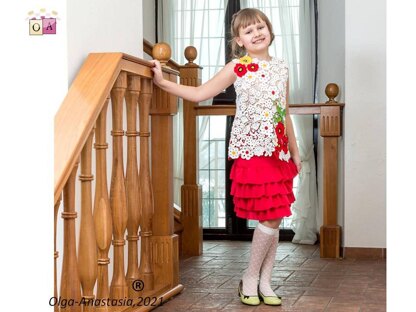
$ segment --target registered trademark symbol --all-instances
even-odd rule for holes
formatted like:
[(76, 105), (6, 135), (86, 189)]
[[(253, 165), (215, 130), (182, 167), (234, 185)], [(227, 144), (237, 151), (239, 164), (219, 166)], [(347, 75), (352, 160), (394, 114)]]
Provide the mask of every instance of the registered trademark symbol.
[(141, 280), (134, 280), (132, 283), (132, 288), (136, 291), (142, 291), (144, 288), (144, 282)]

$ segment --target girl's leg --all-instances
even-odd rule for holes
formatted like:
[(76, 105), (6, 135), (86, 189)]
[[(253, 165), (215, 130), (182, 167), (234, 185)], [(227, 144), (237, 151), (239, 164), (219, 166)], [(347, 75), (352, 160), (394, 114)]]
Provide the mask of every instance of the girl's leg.
[(265, 257), (261, 268), (259, 288), (261, 293), (265, 296), (276, 296), (271, 286), (271, 277), (275, 261), (276, 251), (278, 245), (279, 239), (279, 229), (280, 223), (282, 219), (275, 219), (277, 220), (267, 221), (263, 222), (264, 225), (275, 228), (276, 230), (274, 237), (272, 241), (269, 249)]
[(254, 231), (251, 248), (250, 259), (248, 268), (242, 279), (243, 283), (243, 289), (242, 293), (246, 296), (258, 296), (257, 286), (260, 273), (260, 269), (262, 265), (264, 259), (266, 255), (275, 236), (276, 230), (273, 228), (263, 224), (259, 223)]

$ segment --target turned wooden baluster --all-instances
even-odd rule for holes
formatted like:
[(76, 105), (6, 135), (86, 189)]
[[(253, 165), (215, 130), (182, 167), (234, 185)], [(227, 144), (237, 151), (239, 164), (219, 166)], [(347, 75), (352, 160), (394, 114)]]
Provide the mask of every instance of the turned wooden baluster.
[(143, 78), (141, 81), (141, 91), (139, 105), (140, 131), (140, 172), (139, 176), (140, 180), (140, 186), (142, 205), (141, 232), (141, 254), (140, 271), (144, 284), (144, 290), (147, 291), (154, 288), (154, 276), (152, 266), (152, 252), (151, 247), (152, 225), (152, 220), (154, 209), (152, 183), (150, 173), (149, 142), (150, 133), (149, 130), (149, 113), (151, 104), (152, 90), (152, 80)]
[[(78, 166), (77, 162), (72, 171), (64, 188), (63, 196), (64, 202), (62, 217), (64, 220), (64, 231), (63, 236), (64, 240), (63, 253), (63, 259), (61, 279), (61, 285), (60, 294), (61, 300), (71, 300), (79, 302), (81, 301), (81, 293), (77, 262), (76, 249), (75, 217), (77, 217), (77, 213), (75, 210), (75, 186), (76, 174)], [(65, 308), (61, 307), (60, 311), (81, 311), (81, 306), (77, 304), (72, 305), (67, 305)]]
[(127, 157), (126, 180), (127, 202), (128, 220), (127, 224), (128, 258), (128, 266), (126, 278), (127, 280), (129, 298), (137, 298), (137, 292), (132, 288), (133, 282), (139, 278), (138, 255), (138, 231), (141, 212), (141, 206), (140, 191), (137, 158), (137, 140), (136, 138), (139, 134), (136, 127), (138, 98), (140, 93), (140, 76), (132, 75), (128, 77), (128, 87), (126, 95), (127, 119)]
[(91, 182), (93, 178), (91, 171), (92, 147), (94, 132), (93, 130), (87, 140), (81, 153), (81, 173), (78, 178), (81, 182), (81, 219), (78, 252), (78, 268), (83, 294), (83, 311), (95, 311), (94, 307), (90, 305), (89, 301), (94, 300), (94, 296), (93, 292), (95, 283), (97, 278), (97, 257), (96, 238), (93, 218), (92, 213), (92, 199)]
[[(57, 259), (59, 256), (59, 254), (56, 247), (57, 227), (57, 218), (58, 212), (62, 197), (60, 196), (54, 206), (54, 297), (58, 299), (57, 282)], [(55, 312), (59, 311), (59, 306), (55, 304), (54, 309)]]
[[(97, 244), (98, 253), (97, 288), (96, 299), (104, 299), (109, 298), (108, 266), (110, 262), (108, 254), (111, 243), (112, 233), (112, 222), (110, 204), (108, 195), (107, 174), (107, 169), (106, 150), (109, 146), (106, 142), (106, 118), (109, 99), (108, 97), (96, 123), (95, 138), (94, 148), (96, 149), (96, 181), (94, 207), (94, 220)], [(108, 311), (107, 305), (96, 307), (96, 311)]]
[(123, 162), (123, 136), (124, 134), (122, 121), (123, 111), (123, 101), (127, 85), (127, 76), (126, 72), (121, 72), (114, 85), (111, 91), (112, 111), (112, 117), (113, 129), (111, 133), (113, 137), (113, 152), (112, 173), (110, 193), (110, 203), (112, 212), (113, 230), (114, 261), (113, 266), (113, 275), (110, 288), (110, 297), (114, 299), (124, 299), (127, 295), (127, 287), (124, 269), (124, 247), (125, 243), (124, 236), (127, 224), (127, 218), (126, 195)]

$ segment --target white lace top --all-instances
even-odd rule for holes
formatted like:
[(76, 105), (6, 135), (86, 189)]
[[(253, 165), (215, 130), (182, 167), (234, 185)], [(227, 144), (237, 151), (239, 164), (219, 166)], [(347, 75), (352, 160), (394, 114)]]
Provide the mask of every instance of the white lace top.
[(285, 129), (286, 103), (286, 89), (288, 77), (288, 66), (284, 61), (273, 57), (270, 61), (260, 60), (247, 56), (232, 61), (235, 63), (234, 71), (238, 77), (234, 84), (237, 96), (236, 99), (236, 114), (232, 128), (228, 154), (229, 158), (235, 159), (239, 157), (245, 159), (249, 159), (253, 156), (271, 156), (275, 151), (281, 160), (289, 161), (290, 157), (288, 149), (288, 140)]

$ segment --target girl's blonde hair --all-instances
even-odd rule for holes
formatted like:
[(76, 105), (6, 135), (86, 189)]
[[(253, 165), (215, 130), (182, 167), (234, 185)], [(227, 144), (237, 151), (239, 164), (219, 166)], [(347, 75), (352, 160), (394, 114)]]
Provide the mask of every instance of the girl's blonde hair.
[(271, 39), (270, 46), (273, 41), (275, 36), (273, 30), (271, 23), (267, 16), (261, 11), (257, 9), (253, 8), (247, 8), (239, 11), (233, 15), (231, 23), (231, 37), (232, 35), (231, 44), (231, 49), (232, 57), (236, 57), (238, 58), (243, 56), (247, 53), (244, 47), (240, 47), (236, 42), (235, 38), (239, 36), (239, 32), (240, 28), (244, 28), (258, 22), (264, 21), (268, 28), (271, 35)]

